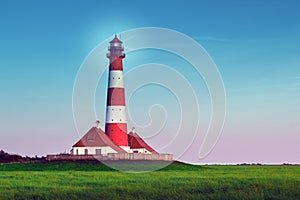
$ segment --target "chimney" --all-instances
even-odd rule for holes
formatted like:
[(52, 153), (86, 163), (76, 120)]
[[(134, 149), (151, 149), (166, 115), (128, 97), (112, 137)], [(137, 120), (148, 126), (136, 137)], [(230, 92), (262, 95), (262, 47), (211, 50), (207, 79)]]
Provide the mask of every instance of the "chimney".
[(99, 130), (100, 126), (100, 121), (98, 120), (96, 120), (96, 128), (98, 128)]
[(135, 134), (136, 133), (135, 128), (136, 127), (132, 127), (132, 133)]

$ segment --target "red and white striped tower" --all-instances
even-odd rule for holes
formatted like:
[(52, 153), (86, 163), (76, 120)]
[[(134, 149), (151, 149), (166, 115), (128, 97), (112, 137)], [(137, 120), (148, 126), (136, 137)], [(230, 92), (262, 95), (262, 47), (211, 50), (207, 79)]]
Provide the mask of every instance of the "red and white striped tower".
[(107, 57), (110, 61), (109, 68), (108, 89), (107, 96), (107, 102), (106, 119), (105, 132), (114, 143), (119, 146), (124, 148), (126, 150), (128, 146), (127, 126), (126, 119), (125, 97), (124, 92), (123, 67), (122, 60), (125, 56), (123, 52), (124, 49), (122, 45), (122, 41), (119, 40), (115, 34), (114, 40), (110, 41), (110, 45), (108, 49), (110, 53), (107, 53)]

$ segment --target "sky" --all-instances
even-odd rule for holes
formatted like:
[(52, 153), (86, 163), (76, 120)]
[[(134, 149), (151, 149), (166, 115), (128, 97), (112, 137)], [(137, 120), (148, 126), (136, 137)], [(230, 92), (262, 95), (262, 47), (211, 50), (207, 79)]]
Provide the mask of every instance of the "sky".
[[(160, 27), (174, 30), (183, 33), (198, 42), (208, 53), (218, 68), (224, 83), (226, 94), (226, 118), (222, 133), (215, 147), (206, 158), (197, 160), (194, 155), (198, 154), (203, 136), (203, 132), (179, 160), (191, 163), (300, 163), (300, 55), (300, 15), (299, 11), (300, 5), (299, 1), (175, 1), (171, 3), (167, 1), (78, 1), (31, 1), (2, 0), (0, 6), (0, 148), (8, 152), (31, 156), (67, 152), (83, 133), (78, 133), (73, 117), (72, 102), (73, 88), (80, 67), (91, 51), (104, 40), (112, 39), (113, 35), (132, 29), (147, 27)], [(193, 76), (193, 71), (183, 62), (169, 54), (150, 50), (142, 52), (133, 52), (124, 59), (124, 73), (128, 72), (138, 65), (151, 62), (167, 64), (189, 78), (198, 80), (191, 80), (192, 87), (200, 100), (199, 107), (207, 117), (201, 118), (205, 121), (210, 118), (206, 113), (210, 102), (201, 98), (209, 96), (202, 78)], [(166, 130), (170, 132), (177, 128), (181, 116), (176, 115), (176, 99), (171, 95), (164, 97), (165, 92), (157, 86), (143, 88), (154, 98), (145, 98), (143, 92), (137, 92), (131, 113), (136, 115), (136, 123), (147, 124), (149, 120), (145, 114), (152, 103), (162, 102), (167, 110), (171, 110), (167, 116), (173, 126), (167, 126)], [(97, 115), (101, 122), (105, 120), (106, 78), (101, 77), (95, 96)], [(136, 124), (129, 120), (129, 128)], [(127, 106), (133, 103), (127, 102)]]

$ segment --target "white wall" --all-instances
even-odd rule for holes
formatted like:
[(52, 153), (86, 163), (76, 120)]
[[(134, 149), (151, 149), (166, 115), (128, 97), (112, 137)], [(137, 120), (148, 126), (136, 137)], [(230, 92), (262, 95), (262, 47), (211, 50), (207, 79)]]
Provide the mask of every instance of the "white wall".
[(142, 148), (137, 148), (135, 149), (130, 149), (129, 153), (137, 153), (135, 152), (139, 153), (150, 154), (152, 153), (147, 150), (148, 149)]
[(121, 148), (127, 152), (130, 153), (130, 147), (128, 146), (120, 146), (120, 148)]
[(88, 151), (88, 155), (95, 155), (96, 153), (96, 149), (101, 149), (101, 154), (103, 155), (107, 155), (109, 153), (117, 153), (117, 151), (116, 151), (110, 147), (108, 146), (104, 146), (106, 147), (74, 147), (73, 150), (73, 155), (77, 155), (77, 149), (78, 151), (78, 155), (85, 155), (85, 149), (89, 150)]

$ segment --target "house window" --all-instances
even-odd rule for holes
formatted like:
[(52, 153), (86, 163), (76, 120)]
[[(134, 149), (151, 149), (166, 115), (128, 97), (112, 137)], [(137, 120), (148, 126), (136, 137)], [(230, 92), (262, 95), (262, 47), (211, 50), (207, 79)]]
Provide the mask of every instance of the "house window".
[(88, 149), (86, 149), (84, 151), (86, 156), (87, 154), (88, 156)]
[(101, 149), (96, 149), (96, 154), (99, 155), (101, 154)]
[(78, 149), (76, 149), (76, 155), (78, 155)]
[(138, 153), (138, 151), (136, 150), (134, 150), (133, 153)]

